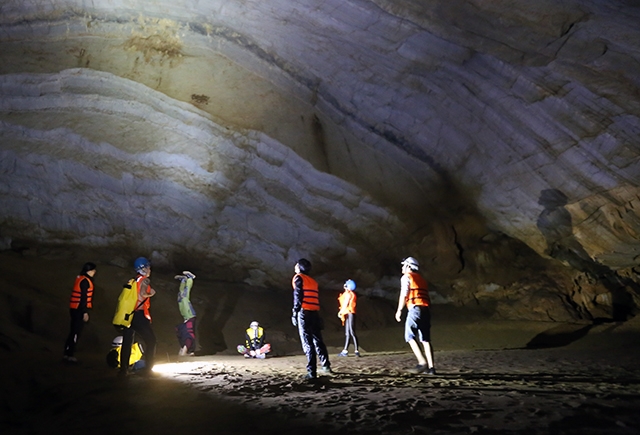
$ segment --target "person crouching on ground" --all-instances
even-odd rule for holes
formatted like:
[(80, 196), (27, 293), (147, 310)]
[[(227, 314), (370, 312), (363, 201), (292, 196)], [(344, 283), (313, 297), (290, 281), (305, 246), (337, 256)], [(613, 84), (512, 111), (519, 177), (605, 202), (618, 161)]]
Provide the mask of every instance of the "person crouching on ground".
[(93, 278), (96, 272), (96, 264), (87, 261), (83, 266), (79, 274), (76, 278), (70, 299), (70, 328), (65, 345), (63, 360), (70, 363), (77, 363), (77, 359), (74, 355), (77, 341), (84, 327), (84, 323), (89, 322), (89, 315), (88, 311), (92, 308), (92, 299), (94, 287)]
[(306, 379), (315, 379), (317, 375), (317, 356), (321, 364), (321, 371), (332, 374), (328, 353), (322, 337), (322, 320), (319, 313), (320, 309), (318, 283), (308, 275), (311, 269), (311, 263), (305, 258), (298, 260), (294, 268), (295, 274), (292, 279), (293, 295), (292, 324), (298, 327), (302, 347), (307, 359), (307, 372)]
[(257, 321), (252, 321), (249, 328), (245, 332), (245, 346), (239, 345), (237, 348), (238, 352), (242, 354), (247, 358), (253, 358), (264, 359), (271, 349), (270, 344), (265, 342), (266, 338), (264, 330)]
[(348, 356), (348, 348), (351, 338), (353, 341), (356, 358), (360, 356), (355, 328), (356, 303), (357, 297), (355, 292), (356, 284), (353, 280), (349, 279), (343, 284), (344, 292), (340, 294), (338, 298), (339, 302), (339, 308), (338, 317), (340, 318), (345, 329), (345, 342), (344, 349), (337, 356), (344, 357)]
[[(419, 363), (413, 371), (419, 373), (436, 374), (434, 366), (432, 350), (430, 343), (430, 302), (427, 282), (418, 272), (419, 266), (418, 261), (412, 257), (407, 257), (402, 263), (401, 291), (395, 316), (397, 321), (401, 322), (402, 309), (406, 306), (408, 310), (405, 325), (405, 340), (409, 344)], [(423, 345), (424, 349), (424, 356), (416, 340), (416, 336)]]
[(180, 285), (177, 300), (180, 312), (184, 320), (183, 323), (176, 326), (176, 334), (180, 345), (179, 356), (195, 355), (196, 341), (196, 313), (190, 300), (190, 294), (194, 280), (196, 276), (192, 273), (188, 271), (183, 271), (183, 275), (177, 275), (173, 278), (180, 280)]

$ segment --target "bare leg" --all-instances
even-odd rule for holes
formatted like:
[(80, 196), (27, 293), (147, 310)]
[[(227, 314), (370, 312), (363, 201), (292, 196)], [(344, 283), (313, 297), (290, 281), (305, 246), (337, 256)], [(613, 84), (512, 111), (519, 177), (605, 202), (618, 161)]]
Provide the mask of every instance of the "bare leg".
[(427, 364), (427, 363), (420, 347), (414, 338), (412, 340), (408, 342), (418, 361), (418, 365), (423, 365)]
[(433, 356), (432, 349), (430, 343), (431, 342), (422, 342), (424, 349), (427, 361), (428, 361), (428, 367), (430, 368), (434, 367)]

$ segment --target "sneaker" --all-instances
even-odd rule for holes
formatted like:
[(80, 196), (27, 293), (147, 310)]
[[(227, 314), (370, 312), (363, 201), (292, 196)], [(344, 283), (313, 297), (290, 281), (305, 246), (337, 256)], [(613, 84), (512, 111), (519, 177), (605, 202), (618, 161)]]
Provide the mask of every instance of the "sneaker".
[(422, 365), (418, 364), (413, 368), (408, 370), (409, 373), (416, 374), (424, 373), (428, 368), (428, 367), (426, 364)]
[(248, 354), (244, 354), (244, 358), (250, 358), (252, 357)]
[(69, 363), (73, 363), (74, 364), (78, 363), (78, 359), (73, 356), (69, 356), (65, 355), (64, 357), (63, 355), (63, 360)]
[(333, 372), (330, 367), (331, 366), (324, 366), (320, 368), (320, 372), (328, 374), (333, 373)]
[(436, 371), (434, 367), (429, 368), (426, 372), (426, 374), (432, 375), (436, 375)]
[(359, 351), (355, 351), (355, 356), (357, 357), (361, 357), (361, 355)]
[(309, 380), (314, 380), (318, 377), (316, 375), (311, 373), (307, 373), (304, 378), (304, 379)]
[(187, 278), (183, 275), (176, 275), (175, 274), (174, 279), (180, 280), (184, 280)]
[(184, 346), (179, 350), (179, 354), (177, 355), (181, 356), (185, 356), (187, 353), (187, 347), (186, 345)]
[(183, 271), (183, 273), (186, 278), (194, 279), (197, 277), (194, 274), (189, 271)]
[(348, 351), (346, 350), (341, 351), (338, 355), (338, 357), (347, 357), (348, 355)]

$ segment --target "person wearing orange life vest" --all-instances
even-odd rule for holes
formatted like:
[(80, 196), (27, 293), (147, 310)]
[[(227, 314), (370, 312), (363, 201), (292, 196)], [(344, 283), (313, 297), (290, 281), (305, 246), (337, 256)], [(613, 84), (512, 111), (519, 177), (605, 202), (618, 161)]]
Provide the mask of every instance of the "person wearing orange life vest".
[(325, 373), (332, 373), (328, 353), (322, 337), (322, 320), (319, 313), (320, 309), (318, 283), (308, 275), (311, 269), (311, 263), (305, 258), (298, 260), (294, 268), (295, 274), (292, 279), (293, 295), (292, 324), (298, 327), (302, 348), (307, 358), (307, 372), (306, 379), (315, 379), (317, 375), (317, 364), (316, 357), (320, 360), (321, 371)]
[(130, 327), (126, 328), (122, 332), (123, 339), (121, 353), (121, 360), (119, 376), (126, 376), (129, 368), (129, 361), (131, 353), (131, 348), (134, 338), (134, 334), (138, 333), (144, 342), (145, 348), (145, 368), (139, 372), (143, 374), (150, 374), (153, 368), (156, 345), (156, 337), (151, 327), (150, 302), (150, 298), (156, 294), (155, 290), (151, 288), (150, 283), (151, 266), (150, 261), (143, 257), (138, 257), (134, 263), (134, 268), (137, 273), (136, 280), (138, 292), (138, 299)]
[[(425, 279), (418, 273), (419, 265), (418, 261), (412, 257), (407, 257), (402, 263), (401, 291), (395, 316), (397, 321), (401, 322), (402, 309), (406, 306), (408, 311), (405, 323), (405, 340), (409, 344), (419, 363), (412, 372), (419, 373), (436, 374), (430, 340), (431, 321), (430, 316), (430, 300), (428, 292), (428, 285)], [(424, 345), (424, 356), (417, 342), (416, 338)]]
[(348, 348), (350, 340), (353, 339), (355, 354), (356, 357), (360, 357), (358, 346), (357, 337), (355, 331), (355, 326), (356, 304), (357, 297), (355, 292), (356, 284), (353, 280), (349, 279), (343, 284), (344, 292), (340, 294), (338, 298), (339, 302), (339, 308), (338, 317), (340, 318), (345, 329), (345, 342), (344, 349), (337, 356), (344, 357), (348, 356)]
[(89, 321), (89, 315), (88, 310), (92, 308), (92, 299), (94, 288), (93, 278), (96, 272), (96, 264), (88, 262), (83, 265), (79, 275), (76, 277), (70, 300), (70, 330), (65, 345), (63, 360), (72, 363), (77, 363), (77, 359), (74, 355), (77, 341), (83, 329), (85, 323)]

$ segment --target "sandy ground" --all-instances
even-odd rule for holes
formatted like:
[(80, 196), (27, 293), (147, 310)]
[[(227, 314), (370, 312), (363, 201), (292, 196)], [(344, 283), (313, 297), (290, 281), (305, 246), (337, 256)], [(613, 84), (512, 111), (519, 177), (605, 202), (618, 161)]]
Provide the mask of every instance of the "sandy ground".
[[(339, 321), (327, 315), (326, 339), (334, 372), (313, 382), (304, 380), (305, 363), (294, 328), (289, 324), (289, 296), (213, 283), (199, 277), (193, 290), (200, 293), (200, 313), (205, 313), (199, 331), (204, 346), (196, 357), (178, 357), (173, 327), (177, 314), (173, 275), (158, 273), (153, 278), (162, 293), (152, 306), (158, 345), (158, 375), (147, 378), (136, 374), (120, 380), (104, 359), (114, 332), (110, 322), (118, 286), (127, 273), (101, 264), (96, 308), (78, 347), (79, 365), (62, 363), (62, 346), (67, 329), (69, 281), (74, 277), (79, 261), (33, 259), (0, 253), (0, 434), (109, 434), (125, 432), (156, 434), (227, 434), (250, 433), (273, 434), (307, 433), (368, 434), (640, 434), (640, 317), (624, 323), (574, 324), (496, 321), (456, 309), (434, 306), (433, 339), (437, 376), (408, 374), (416, 362), (402, 341), (402, 327), (393, 320), (393, 304), (363, 300), (359, 334), (364, 357), (337, 358), (343, 339)], [(232, 349), (241, 341), (243, 329), (254, 316), (264, 319), (275, 356), (262, 360), (244, 359)], [(243, 313), (252, 301), (259, 301), (262, 312)], [(223, 349), (209, 353), (206, 346)]]
[(640, 367), (637, 362), (640, 353), (625, 331), (608, 332), (609, 325), (579, 341), (561, 347), (536, 349), (468, 350), (437, 351), (435, 355), (438, 372), (436, 376), (411, 374), (406, 371), (416, 363), (408, 352), (365, 352), (362, 357), (331, 358), (334, 374), (321, 376), (314, 382), (303, 380), (305, 361), (302, 354), (256, 360), (233, 355), (172, 357), (156, 366), (162, 373), (150, 378), (133, 375), (121, 381), (105, 364), (102, 355), (88, 356), (77, 366), (65, 365), (56, 355), (22, 354), (6, 357), (2, 364), (11, 368), (2, 372), (2, 433), (20, 434), (77, 433), (114, 433), (122, 428), (145, 427), (148, 433), (207, 433), (228, 434), (252, 432), (271, 434), (290, 433), (389, 434), (426, 433), (598, 434), (640, 434)]

